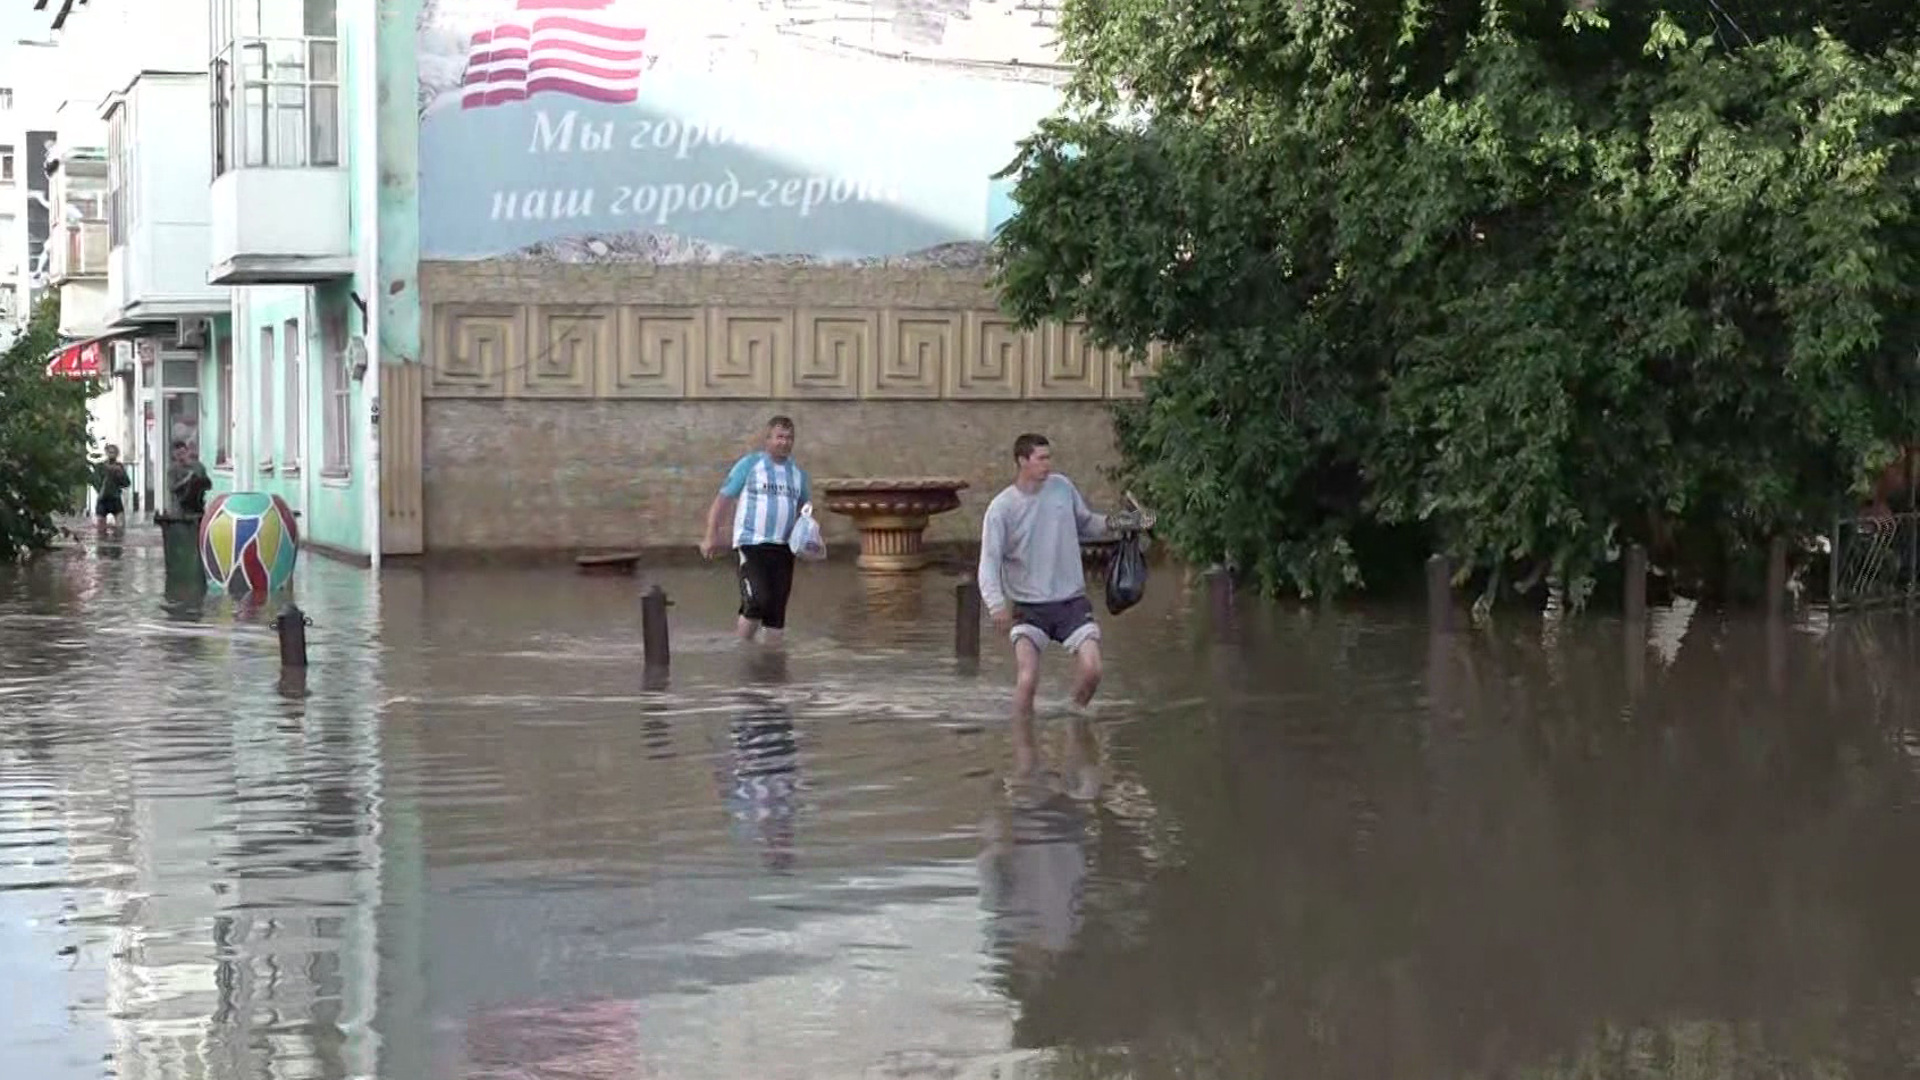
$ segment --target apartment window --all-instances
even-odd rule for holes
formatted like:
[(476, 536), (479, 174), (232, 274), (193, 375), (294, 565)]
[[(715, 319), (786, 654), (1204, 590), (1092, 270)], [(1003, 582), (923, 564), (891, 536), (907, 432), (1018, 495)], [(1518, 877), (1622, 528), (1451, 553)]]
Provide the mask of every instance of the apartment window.
[(14, 97), (12, 88), (0, 87), (0, 111), (10, 111), (13, 107)]
[(15, 182), (15, 175), (16, 171), (14, 146), (8, 145), (0, 145), (0, 184), (11, 184)]
[(289, 319), (284, 323), (283, 332), (282, 351), (285, 382), (284, 406), (285, 416), (282, 454), (285, 465), (298, 466), (303, 459), (304, 407), (301, 325), (297, 319)]
[(335, 0), (214, 0), (212, 39), (217, 52), (209, 69), (215, 176), (237, 167), (334, 167), (341, 163), (339, 60)]
[(348, 476), (350, 470), (352, 425), (351, 382), (347, 366), (347, 323), (344, 309), (327, 312), (322, 321), (323, 429), (323, 474), (338, 477)]
[(255, 456), (260, 467), (271, 468), (274, 460), (273, 447), (274, 433), (275, 358), (276, 348), (274, 327), (261, 327), (259, 334), (259, 353), (255, 376), (258, 391), (259, 413), (255, 430), (258, 449)]
[(218, 384), (216, 390), (220, 421), (217, 433), (216, 464), (230, 467), (237, 429), (235, 384), (235, 359), (231, 334), (220, 334), (215, 345), (218, 356)]
[(127, 109), (124, 104), (114, 112), (109, 125), (108, 139), (109, 143), (107, 217), (109, 248), (125, 245), (128, 222), (126, 218), (127, 164), (128, 149), (125, 134)]
[(322, 319), (323, 426), (324, 454), (323, 474), (342, 478), (349, 475), (351, 458), (352, 416), (351, 380), (348, 368), (348, 337), (346, 315), (344, 309), (329, 311)]

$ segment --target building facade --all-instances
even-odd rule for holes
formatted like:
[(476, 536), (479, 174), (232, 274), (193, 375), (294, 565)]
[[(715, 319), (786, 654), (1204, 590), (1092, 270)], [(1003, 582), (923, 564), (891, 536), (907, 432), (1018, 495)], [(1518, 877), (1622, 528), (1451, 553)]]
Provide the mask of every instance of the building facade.
[(44, 281), (46, 247), (51, 221), (48, 202), (48, 181), (43, 168), (53, 139), (53, 109), (58, 100), (45, 91), (52, 48), (32, 40), (0, 41), (0, 348), (6, 347), (24, 328)]
[[(1140, 391), (1135, 362), (1094, 349), (1080, 326), (1020, 330), (999, 313), (989, 283), (989, 241), (1013, 210), (1003, 170), (1035, 123), (1058, 107), (1061, 82), (1047, 6), (912, 2), (888, 8), (831, 0), (818, 12), (625, 0), (95, 0), (68, 19), (202, 20), (201, 61), (133, 64), (96, 105), (108, 125), (108, 333), (132, 340), (135, 410), (153, 409), (149, 456), (184, 434), (212, 469), (218, 489), (272, 491), (295, 507), (310, 547), (370, 564), (397, 555), (692, 545), (720, 475), (776, 411), (799, 421), (802, 457), (815, 476), (958, 476), (972, 485), (960, 512), (935, 519), (934, 540), (972, 534), (1023, 430), (1053, 435), (1064, 466), (1099, 498), (1113, 457), (1110, 407)], [(829, 536), (850, 537), (848, 523), (826, 516)]]
[[(89, 257), (98, 254), (99, 300), (76, 292), (76, 317), (62, 326), (72, 349), (107, 342), (125, 364), (130, 439), (137, 445), (136, 485), (151, 511), (169, 507), (163, 468), (176, 442), (192, 447), (221, 491), (266, 491), (283, 497), (295, 510), (308, 548), (369, 563), (379, 555), (373, 421), (377, 414), (378, 328), (402, 323), (413, 293), (381, 287), (382, 122), (377, 107), (378, 37), (385, 5), (324, 0), (96, 0), (66, 13), (56, 40), (87, 61), (95, 83), (79, 91), (101, 131), (62, 150), (99, 163), (101, 207)], [(84, 278), (70, 271), (62, 292)]]
[[(1110, 500), (1111, 404), (1141, 391), (1132, 363), (1092, 347), (1080, 326), (1022, 331), (1000, 313), (989, 283), (989, 241), (1013, 210), (1005, 169), (1023, 138), (1060, 104), (1052, 13), (1045, 4), (823, 2), (806, 9), (614, 0), (446, 2), (428, 4), (419, 41), (424, 403), (424, 547), (431, 552), (692, 546), (723, 470), (778, 412), (799, 422), (799, 454), (815, 477), (953, 476), (970, 482), (960, 511), (933, 519), (931, 540), (974, 537), (986, 503), (1010, 475), (1012, 440), (1026, 430), (1052, 435), (1062, 464), (1098, 501)], [(823, 514), (830, 538), (850, 538), (849, 522)]]

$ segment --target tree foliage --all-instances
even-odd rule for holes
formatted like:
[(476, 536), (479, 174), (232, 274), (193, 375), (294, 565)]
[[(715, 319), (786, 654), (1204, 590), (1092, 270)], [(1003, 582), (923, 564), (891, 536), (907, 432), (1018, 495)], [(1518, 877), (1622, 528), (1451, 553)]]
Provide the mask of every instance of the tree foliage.
[(58, 295), (51, 295), (35, 309), (26, 331), (0, 355), (0, 562), (15, 561), (51, 545), (58, 535), (56, 516), (75, 509), (76, 496), (89, 481), (87, 400), (98, 388), (89, 382), (47, 376), (47, 358), (58, 347)]
[(1131, 482), (1158, 508), (1165, 537), (1189, 559), (1235, 563), (1271, 587), (1311, 593), (1367, 585), (1437, 550), (1489, 578), (1553, 575), (1581, 597), (1626, 542), (1647, 542), (1661, 559), (1701, 572), (1780, 533), (1813, 534), (1920, 435), (1920, 315), (1915, 268), (1920, 120), (1920, 6), (1905, 0), (1684, 0), (1671, 9), (1636, 0), (1066, 0), (1061, 43), (1076, 72), (1067, 108), (1027, 141), (1012, 166), (1019, 211), (997, 238), (1003, 304), (1022, 320), (1085, 319), (1098, 341), (1141, 355), (1156, 342), (1167, 350), (1143, 402), (1122, 407), (1115, 423)]

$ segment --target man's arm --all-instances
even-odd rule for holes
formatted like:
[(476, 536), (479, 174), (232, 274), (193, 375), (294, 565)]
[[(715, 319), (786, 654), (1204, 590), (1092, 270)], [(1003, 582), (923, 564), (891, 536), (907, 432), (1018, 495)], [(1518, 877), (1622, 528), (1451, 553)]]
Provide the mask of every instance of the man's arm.
[(703, 553), (710, 557), (714, 551), (720, 547), (723, 536), (723, 524), (731, 515), (736, 502), (735, 498), (722, 494), (716, 496), (710, 505), (705, 527), (702, 547)]
[(980, 556), (976, 579), (984, 604), (997, 622), (1001, 621), (1007, 610), (1007, 602), (1002, 581), (1002, 564), (1004, 552), (1005, 521), (998, 505), (990, 505), (983, 521)]
[(700, 549), (704, 557), (711, 558), (714, 552), (721, 547), (724, 536), (722, 531), (724, 522), (731, 517), (735, 503), (744, 490), (746, 480), (752, 464), (752, 455), (747, 455), (734, 465), (710, 506)]
[(1111, 528), (1108, 516), (1093, 511), (1076, 486), (1068, 479), (1067, 481), (1073, 500), (1078, 536), (1083, 541), (1111, 539)]

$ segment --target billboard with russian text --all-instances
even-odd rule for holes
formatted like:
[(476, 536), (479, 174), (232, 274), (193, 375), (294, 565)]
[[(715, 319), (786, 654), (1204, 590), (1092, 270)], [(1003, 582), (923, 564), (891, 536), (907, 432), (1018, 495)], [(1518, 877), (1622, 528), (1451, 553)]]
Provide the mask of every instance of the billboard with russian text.
[(457, 259), (513, 256), (574, 261), (973, 262), (1012, 210), (1008, 183), (991, 178), (1013, 158), (1017, 142), (1058, 106), (1062, 71), (1054, 59), (1052, 0), (709, 0), (428, 0), (421, 25), (420, 215), (424, 258)]

